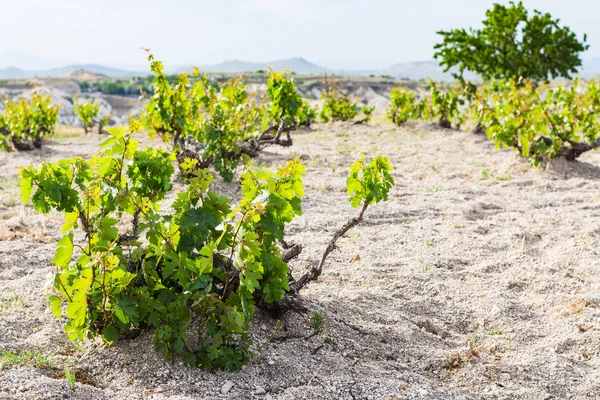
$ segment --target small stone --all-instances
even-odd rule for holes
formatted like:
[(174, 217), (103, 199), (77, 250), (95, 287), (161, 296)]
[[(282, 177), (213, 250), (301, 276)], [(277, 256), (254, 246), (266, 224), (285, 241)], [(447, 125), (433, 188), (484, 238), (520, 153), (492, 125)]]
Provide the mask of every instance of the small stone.
[(424, 396), (428, 394), (428, 391), (422, 388), (418, 389), (418, 392), (419, 394)]
[(269, 360), (268, 363), (268, 365), (272, 365), (271, 366), (275, 364), (276, 363), (272, 360)]
[(18, 391), (20, 392), (24, 392), (26, 390), (24, 386), (22, 385), (18, 387)]
[(225, 395), (226, 394), (233, 388), (234, 384), (233, 382), (229, 381), (225, 381), (221, 388), (220, 392)]
[(266, 394), (266, 390), (261, 386), (257, 386), (255, 389), (255, 393), (258, 395), (262, 395)]
[(262, 331), (266, 331), (267, 329), (266, 325), (264, 324), (263, 323), (260, 327), (260, 328)]

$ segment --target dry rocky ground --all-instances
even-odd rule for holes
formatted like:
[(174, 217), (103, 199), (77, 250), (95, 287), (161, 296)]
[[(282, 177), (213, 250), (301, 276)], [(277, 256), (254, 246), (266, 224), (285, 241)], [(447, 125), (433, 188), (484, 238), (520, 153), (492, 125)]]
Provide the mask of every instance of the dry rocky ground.
[[(348, 167), (361, 152), (392, 157), (397, 184), (388, 203), (369, 208), (364, 222), (338, 243), (340, 249), (332, 254), (321, 278), (302, 292), (310, 310), (324, 313), (326, 324), (324, 333), (309, 338), (308, 315), (292, 312), (281, 317), (281, 331), (272, 317), (259, 313), (252, 328), (257, 357), (240, 372), (211, 374), (186, 368), (181, 361), (167, 362), (154, 352), (150, 332), (108, 348), (97, 340), (78, 346), (70, 344), (46, 305), (45, 295), (52, 270), (51, 261), (62, 221), (60, 214), (42, 216), (19, 202), (17, 167), (76, 155), (89, 157), (97, 151), (99, 138), (69, 138), (47, 144), (45, 150), (24, 154), (0, 154), (0, 350), (17, 354), (28, 349), (36, 355), (29, 361), (0, 369), (0, 399), (431, 399), (600, 399), (600, 153), (587, 154), (580, 162), (570, 163), (558, 160), (535, 170), (509, 150), (498, 151), (482, 136), (416, 124), (397, 129), (388, 125), (356, 126), (335, 124), (297, 135), (293, 148), (270, 148), (257, 162), (274, 168), (294, 155), (302, 155), (307, 166), (304, 214), (288, 228), (289, 241), (304, 244), (305, 251), (289, 265), (300, 272), (317, 262), (333, 231), (356, 213), (346, 201), (345, 183)], [(216, 181), (215, 190), (236, 197), (236, 185)], [(75, 391), (71, 390), (64, 377), (65, 366), (76, 373)]]

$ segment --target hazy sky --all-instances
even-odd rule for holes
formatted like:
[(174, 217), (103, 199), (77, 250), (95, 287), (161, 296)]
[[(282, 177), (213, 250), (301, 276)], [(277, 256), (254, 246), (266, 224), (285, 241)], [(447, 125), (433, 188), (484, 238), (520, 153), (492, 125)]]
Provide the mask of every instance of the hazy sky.
[[(145, 66), (145, 59), (140, 47), (151, 47), (156, 56), (170, 66), (189, 64), (200, 65), (216, 63), (228, 59), (263, 61), (300, 56), (320, 65), (331, 68), (362, 69), (382, 68), (400, 62), (431, 59), (437, 30), (477, 26), (484, 16), (485, 10), (498, 1), (474, 0), (186, 0), (0, 0), (0, 66), (6, 66), (7, 60), (23, 58), (14, 51), (59, 62), (96, 63), (125, 67)], [(600, 56), (600, 5), (597, 0), (526, 0), (524, 6), (549, 12), (581, 36), (586, 32), (591, 46), (583, 58)], [(41, 63), (45, 60), (28, 60)]]

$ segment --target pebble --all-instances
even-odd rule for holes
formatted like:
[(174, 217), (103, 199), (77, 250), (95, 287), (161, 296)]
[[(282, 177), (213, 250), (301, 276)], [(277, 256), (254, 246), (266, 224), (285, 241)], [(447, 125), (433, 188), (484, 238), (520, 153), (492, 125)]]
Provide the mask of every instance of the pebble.
[(229, 381), (225, 381), (221, 388), (220, 392), (225, 395), (226, 394), (233, 388), (234, 384), (233, 382)]
[(272, 360), (269, 360), (268, 363), (268, 365), (273, 365), (276, 363)]
[(266, 390), (261, 386), (257, 386), (255, 389), (255, 393), (258, 395), (262, 395), (266, 394)]
[(418, 392), (419, 394), (424, 396), (428, 394), (428, 391), (422, 388), (418, 389)]

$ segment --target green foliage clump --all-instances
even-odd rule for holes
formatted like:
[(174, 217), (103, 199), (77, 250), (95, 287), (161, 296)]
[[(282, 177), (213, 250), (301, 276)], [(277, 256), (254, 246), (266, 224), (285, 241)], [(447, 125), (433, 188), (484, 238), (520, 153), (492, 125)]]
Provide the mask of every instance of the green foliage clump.
[[(89, 90), (111, 95), (126, 96), (134, 96), (144, 92), (147, 93), (152, 93), (152, 81), (151, 77), (134, 77), (129, 79), (107, 80), (102, 80), (84, 84), (85, 81), (81, 82), (80, 83), (81, 88), (84, 92)], [(169, 75), (167, 78), (173, 80), (174, 76)]]
[(529, 79), (545, 81), (551, 78), (564, 77), (569, 78), (582, 64), (579, 54), (588, 49), (585, 35), (581, 43), (569, 28), (559, 26), (559, 20), (553, 19), (550, 14), (536, 11), (530, 16), (521, 2), (516, 4), (511, 1), (508, 6), (496, 3), (486, 14), (482, 29), (459, 29), (437, 32), (443, 37), (443, 41), (435, 46), (435, 58), (440, 59), (440, 63), (447, 71), (454, 67), (458, 67), (457, 77), (462, 77), (465, 70), (477, 73), (484, 79), (509, 79), (516, 80), (521, 77)]
[(423, 110), (425, 105), (425, 101), (418, 102), (414, 91), (405, 89), (401, 87), (396, 87), (390, 93), (390, 104), (386, 111), (386, 116), (390, 121), (396, 125), (401, 125), (410, 120), (416, 120), (421, 118), (423, 114)]
[(492, 82), (479, 88), (475, 93), (474, 111), (479, 123), (485, 130), (488, 137), (494, 140), (498, 147), (515, 147), (535, 165), (546, 159), (562, 156), (569, 160), (574, 160), (585, 152), (600, 146), (598, 135), (600, 124), (597, 116), (600, 111), (600, 85), (596, 82), (588, 82), (585, 88), (581, 89), (577, 80), (569, 89), (562, 86), (552, 88), (547, 85), (538, 85), (530, 81), (512, 81), (503, 80)]
[(308, 101), (303, 101), (302, 105), (298, 112), (298, 125), (303, 126), (310, 127), (313, 122), (317, 119), (318, 112), (318, 108), (316, 105), (312, 107)]
[(454, 85), (447, 87), (443, 85), (439, 85), (430, 79), (430, 101), (431, 101), (429, 110), (424, 113), (427, 114), (432, 118), (438, 118), (440, 126), (447, 128), (451, 128), (453, 126), (459, 129), (461, 125), (465, 122), (466, 117), (461, 111), (459, 107), (465, 103), (464, 98), (462, 96), (462, 91)]
[(298, 124), (298, 115), (303, 105), (303, 101), (301, 96), (297, 91), (292, 79), (285, 74), (273, 71), (269, 71), (269, 77), (267, 81), (267, 94), (271, 103), (269, 109), (271, 115), (271, 119), (282, 124)]
[(321, 95), (321, 97), (324, 101), (321, 109), (320, 116), (321, 121), (325, 122), (344, 121), (349, 121), (354, 119), (358, 114), (358, 103), (351, 100), (350, 96), (342, 90), (339, 84), (335, 82), (331, 84), (326, 80), (324, 90)]
[(99, 119), (98, 118), (97, 124), (98, 122), (98, 134), (100, 134), (105, 133), (104, 129), (110, 122), (113, 116), (112, 114), (108, 114), (110, 115), (105, 115), (105, 116)]
[(363, 106), (361, 109), (362, 112), (364, 116), (363, 120), (361, 122), (365, 123), (369, 123), (371, 120), (373, 113), (375, 110), (375, 106)]
[(392, 90), (390, 94), (390, 105), (386, 111), (387, 118), (397, 125), (401, 125), (410, 120), (419, 120), (417, 119), (430, 120), (437, 119), (441, 127), (450, 128), (454, 125), (458, 130), (467, 118), (459, 108), (465, 103), (466, 99), (463, 95), (463, 91), (456, 86), (447, 86), (442, 84), (438, 84), (430, 79), (429, 84), (430, 93), (428, 97), (418, 100), (414, 92), (400, 87)]
[(388, 199), (389, 190), (394, 186), (394, 181), (391, 175), (392, 167), (389, 158), (385, 157), (376, 157), (367, 163), (363, 154), (351, 167), (349, 175), (347, 179), (347, 191), (350, 203), (355, 209), (362, 203), (364, 208), (369, 205), (375, 204)]
[(97, 122), (97, 118), (99, 113), (99, 104), (93, 101), (84, 103), (76, 102), (74, 105), (74, 112), (82, 123), (85, 133), (89, 133)]
[(301, 213), (303, 167), (296, 159), (274, 173), (267, 170), (251, 171), (241, 175), (243, 199), (234, 207), (227, 198), (208, 191), (213, 176), (205, 169), (193, 169), (189, 159), (185, 166), (190, 174), (187, 189), (178, 193), (171, 212), (161, 211), (161, 202), (172, 189), (173, 154), (163, 149), (141, 148), (132, 135), (143, 127), (133, 119), (127, 132), (124, 128), (111, 130), (103, 153), (87, 162), (79, 157), (21, 170), (21, 189), (24, 202), (31, 199), (36, 210), (44, 214), (54, 210), (64, 213), (65, 222), (53, 263), (56, 267), (53, 292), (49, 298), (55, 317), (66, 317), (65, 331), (72, 341), (99, 336), (110, 344), (132, 329), (140, 327), (153, 328), (155, 348), (168, 359), (181, 355), (188, 365), (211, 370), (222, 368), (236, 370), (252, 357), (248, 328), (257, 300), (269, 303), (281, 300), (289, 289), (287, 264), (283, 261), (276, 243), (283, 239), (284, 227)]
[[(268, 103), (248, 94), (243, 79), (237, 78), (229, 80), (221, 85), (220, 97), (206, 75), (200, 75), (197, 70), (192, 74), (193, 82), (186, 73), (178, 75), (177, 81), (171, 82), (163, 72), (164, 66), (150, 54), (151, 71), (155, 74), (153, 93), (144, 113), (144, 122), (151, 135), (157, 134), (167, 142), (172, 144), (181, 164), (188, 158), (194, 159), (198, 168), (213, 165), (224, 179), (230, 181), (240, 161), (247, 157), (256, 156), (262, 147), (272, 144), (291, 145), (290, 131), (296, 128), (298, 121), (298, 114), (302, 104), (302, 99), (296, 90), (292, 79), (286, 74), (270, 71), (267, 83)], [(287, 133), (287, 141), (281, 140), (281, 134)], [(275, 135), (268, 134), (276, 131)]]
[(53, 136), (58, 120), (58, 115), (59, 105), (52, 105), (52, 100), (50, 96), (39, 94), (34, 92), (30, 100), (20, 99), (17, 101), (13, 101), (7, 98), (4, 102), (4, 112), (0, 116), (0, 149), (7, 151), (11, 151), (14, 147), (18, 150), (31, 150), (34, 148), (41, 148), (43, 138)]

